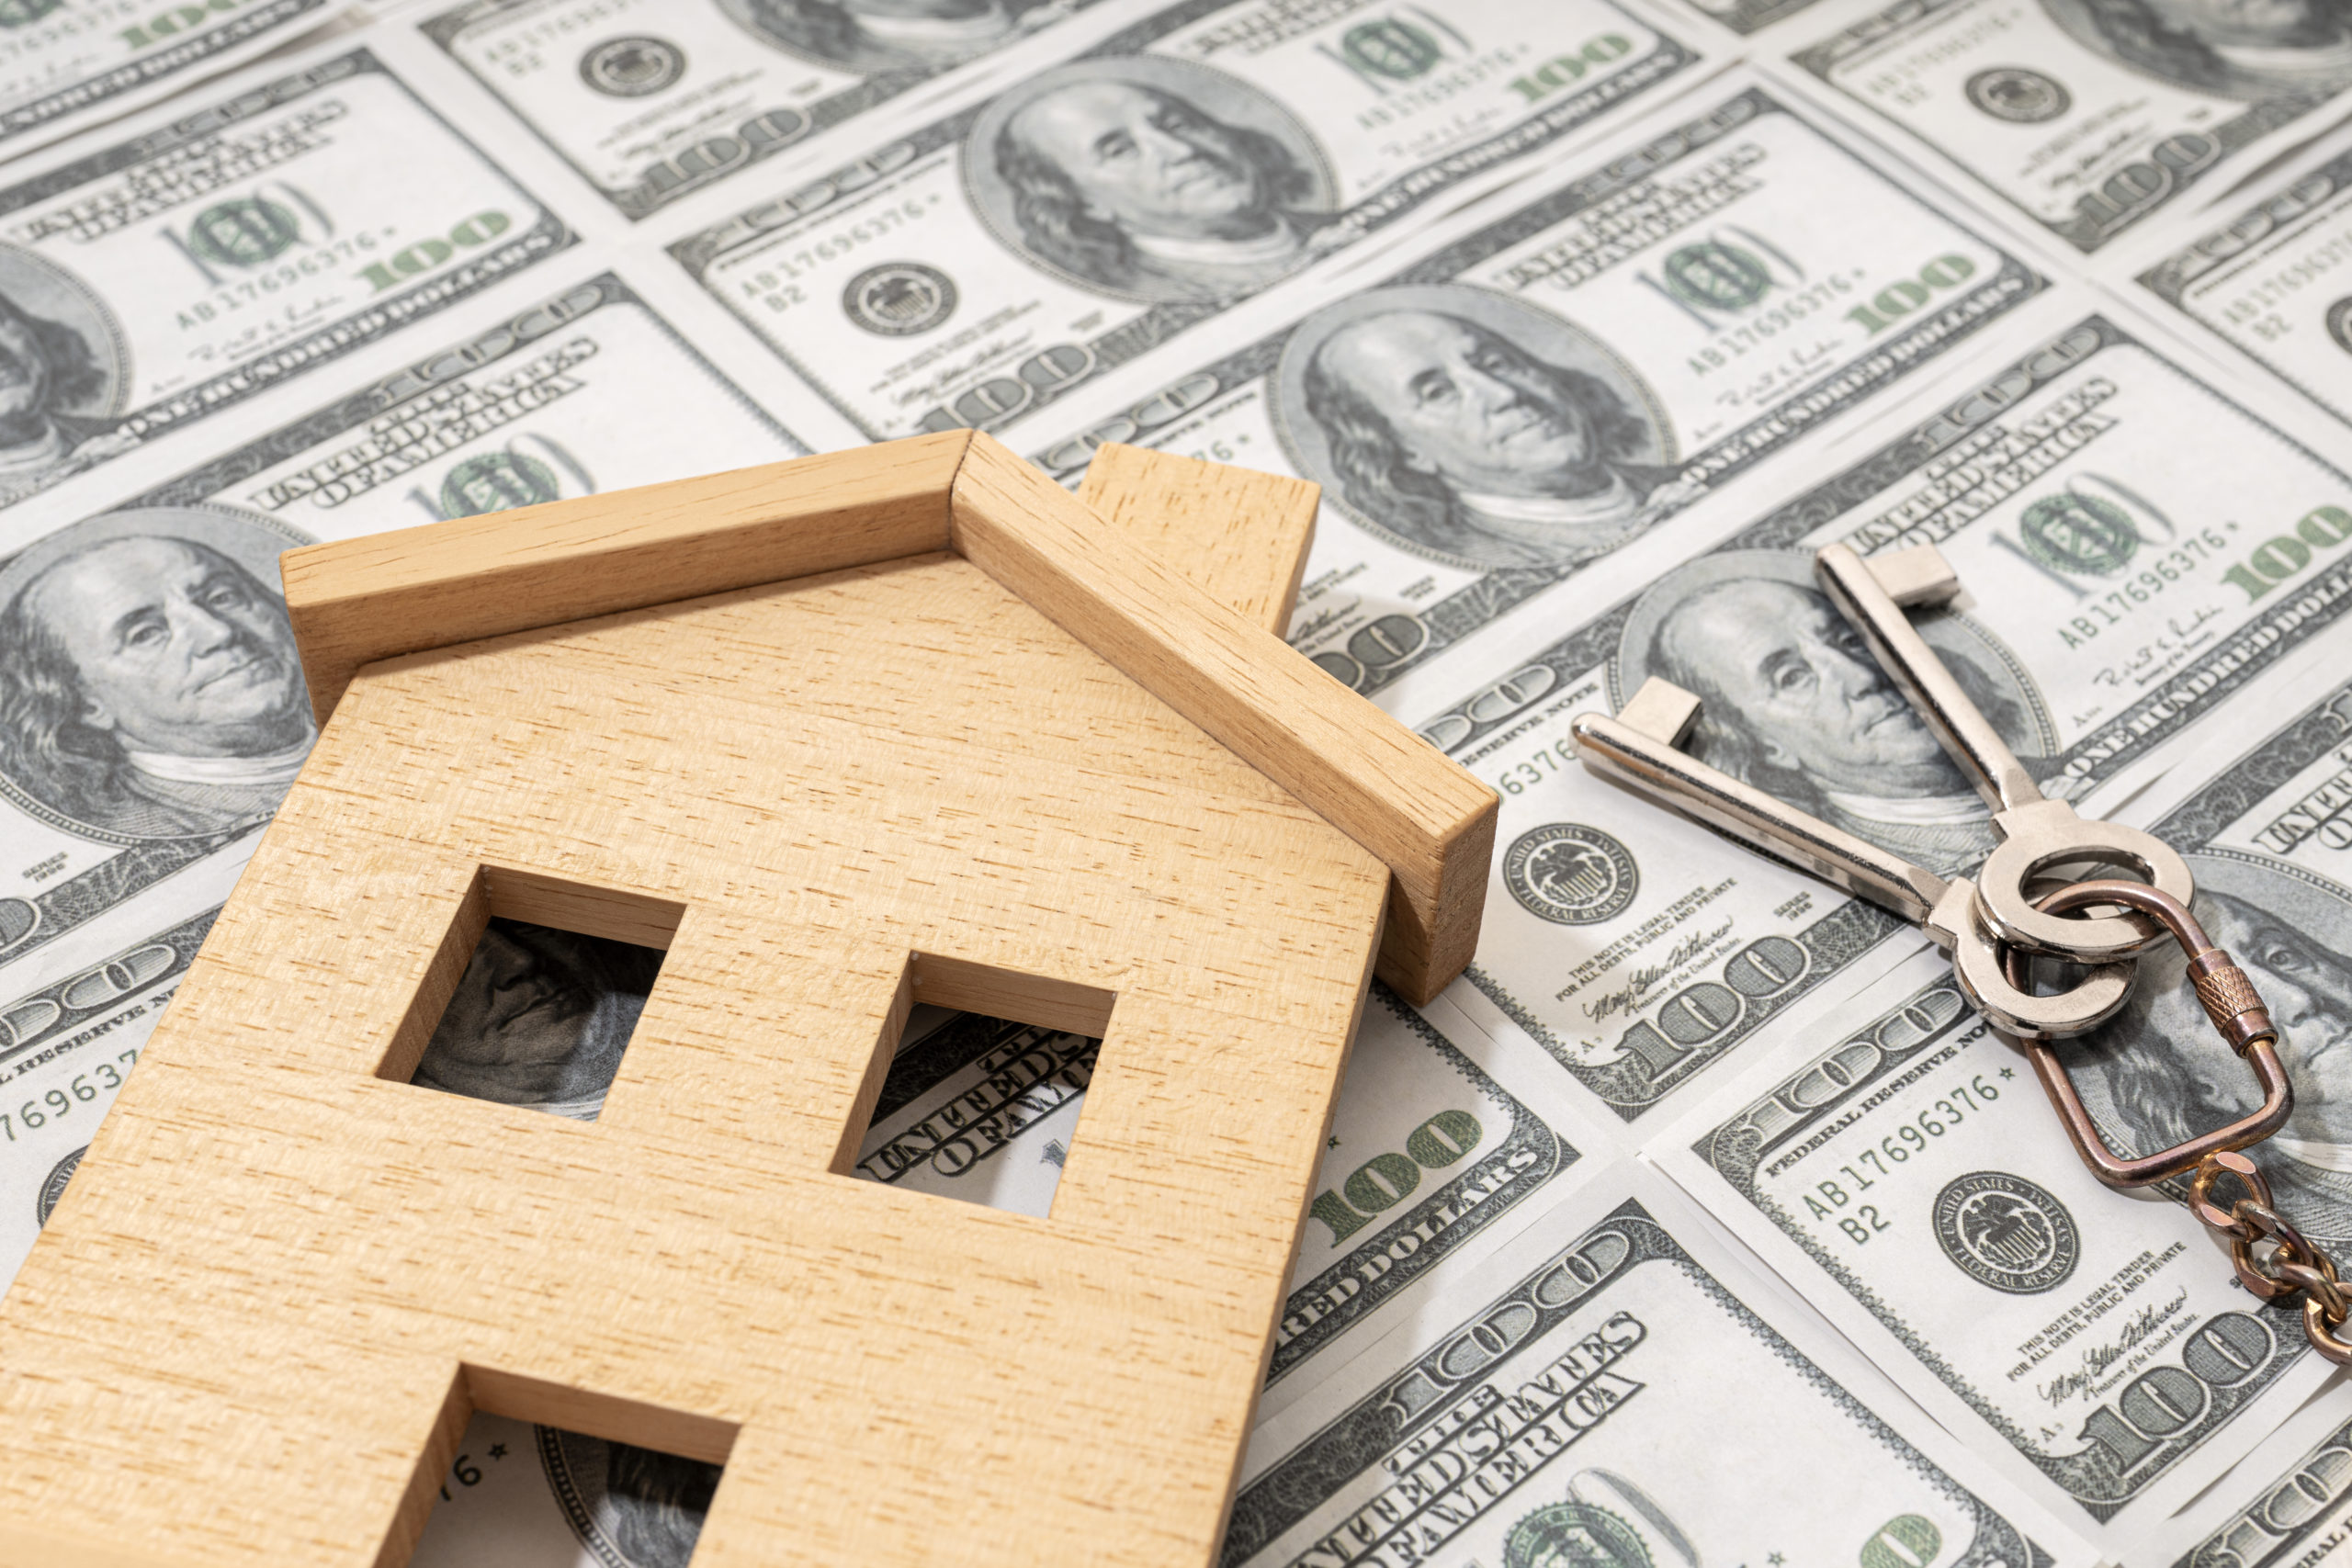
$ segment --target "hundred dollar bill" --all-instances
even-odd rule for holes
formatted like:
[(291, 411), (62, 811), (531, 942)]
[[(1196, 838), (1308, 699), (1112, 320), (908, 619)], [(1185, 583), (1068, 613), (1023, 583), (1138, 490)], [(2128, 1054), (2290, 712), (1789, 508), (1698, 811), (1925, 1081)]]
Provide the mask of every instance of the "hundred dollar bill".
[[(1475, 1250), (1464, 1245), (1532, 1210), (1580, 1154), (1419, 1013), (1376, 986), (1353, 1047), (1269, 1371), (1269, 1403), (1298, 1384), (1308, 1387), (1387, 1324), (1378, 1308)], [(920, 1009), (893, 1060), (854, 1170), (860, 1178), (1040, 1216), (1048, 1213), (1062, 1159), (1082, 1131), (1080, 1115), (1100, 1041), (984, 1016)], [(413, 1562), (446, 1568), (573, 1562), (684, 1568), (718, 1473), (715, 1466), (477, 1416)], [(1442, 999), (1430, 1016), (1451, 1016)]]
[(1356, 690), (1374, 691), (1510, 609), (1632, 542), (1694, 499), (1940, 355), (2041, 287), (2033, 271), (1972, 228), (1936, 210), (1761, 86), (1737, 84), (1706, 112), (1599, 150), (1555, 186), (1412, 265), (1183, 376), (1040, 452), (1047, 471), (1073, 476), (1102, 441), (1143, 442), (1318, 480), (1327, 502), (1291, 630), (1293, 643)]
[(2352, 143), (2343, 143), (2332, 157), (2244, 197), (2225, 220), (2138, 274), (2138, 281), (2168, 306), (2233, 345), (2341, 418), (2352, 422)]
[(2326, 1391), (2290, 1419), (2233, 1471), (2176, 1517), (2148, 1530), (2120, 1561), (2156, 1568), (2286, 1568), (2329, 1562), (2352, 1540), (2352, 1393), (2339, 1385)]
[(1540, 650), (1498, 660), (1503, 672), (1420, 722), (1421, 732), (1500, 791), (1503, 802), (1485, 925), (1459, 1003), (1487, 1032), (1540, 1051), (1630, 1122), (1792, 1006), (1892, 960), (1893, 919), (1591, 779), (1578, 764), (1569, 725), (1578, 712), (1618, 707), (1653, 674), (1701, 694), (1705, 706), (1690, 748), (1716, 766), (1837, 825), (1946, 874), (1974, 866), (1997, 841), (1985, 807), (1814, 583), (1812, 551), (1839, 540), (1868, 553), (1934, 542), (1973, 595), (1968, 613), (1921, 616), (1923, 632), (2050, 793), (2080, 798), (2222, 705), (2352, 604), (2352, 480), (2107, 320), (2091, 317), (1703, 553), (1665, 566), (1638, 592), (1577, 625), (1564, 589), (1522, 607), (1510, 630)]
[(197, 108), (0, 188), (0, 505), (6, 505), (212, 415), (293, 376), (326, 365), (557, 253), (572, 242), (567, 228), (363, 49), (319, 60), (288, 74), (255, 73)]
[(626, 216), (638, 220), (685, 195), (736, 175), (881, 106), (939, 74), (1035, 37), (1102, 0), (476, 0), (418, 22), (421, 32), (469, 70)]
[(1326, 1378), (1311, 1396), (1255, 1427), (1220, 1560), (1225, 1568), (1416, 1568), (1422, 1564), (1549, 1565), (1860, 1564), (1865, 1568), (2012, 1568), (2093, 1559), (2080, 1540), (1987, 1473), (1811, 1322), (1775, 1321), (1777, 1302), (1720, 1252), (1661, 1181), (1623, 1168), (1563, 1196), (1499, 1252), (1446, 1280), (1443, 1293)]
[(1791, 57), (1800, 66), (1914, 139), (1920, 150), (1971, 176), (2048, 231), (2087, 254), (2185, 197), (2191, 186), (2254, 167), (2320, 123), (2312, 118), (2352, 84), (2352, 20), (2334, 0), (2282, 0), (2257, 8), (2226, 0), (1907, 0), (1870, 13)]
[[(709, 365), (616, 275), (605, 274), (523, 309), (475, 313), (474, 332), (213, 459), (24, 546), (0, 563), (0, 839), (11, 856), (0, 905), (0, 996), (112, 963), (153, 929), (122, 910), (143, 891), (171, 884), (183, 911), (217, 906), (298, 770), (313, 738), (308, 701), (279, 593), (277, 554), (298, 545), (798, 456), (803, 446)], [(11, 1046), (28, 1048), (74, 1024), (61, 1021), (28, 1033), (14, 1021), (0, 1031)]]
[(2165, 1517), (2256, 1443), (2331, 1371), (2303, 1342), (2300, 1312), (2266, 1307), (2237, 1285), (2227, 1258), (2184, 1209), (2156, 1195), (2124, 1195), (2100, 1186), (2075, 1154), (2018, 1050), (1970, 1011), (1940, 955), (1920, 953), (1845, 1005), (1828, 1026), (1781, 1036), (1770, 1065), (1645, 1150), (1954, 1434), (2112, 1549)]
[(1442, 11), (1374, 0), (1184, 0), (968, 110), (922, 126), (829, 175), (677, 241), (670, 253), (707, 290), (741, 316), (870, 438), (1008, 423), (1396, 225), (1402, 219), (1691, 72), (1700, 56), (1611, 0), (1464, 0)]
[(331, 17), (339, 0), (12, 0), (0, 9), (0, 149), (11, 154), (92, 122), (121, 114), (184, 86), (191, 80), (275, 47)]

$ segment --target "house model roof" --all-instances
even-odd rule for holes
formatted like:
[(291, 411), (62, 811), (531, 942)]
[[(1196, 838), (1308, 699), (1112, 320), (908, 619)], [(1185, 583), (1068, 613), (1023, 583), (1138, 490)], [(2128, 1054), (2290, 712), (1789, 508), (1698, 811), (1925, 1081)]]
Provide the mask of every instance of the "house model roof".
[[(1210, 468), (1148, 500), (1089, 478), (1112, 523), (982, 436), (956, 434), (302, 550), (285, 558), (288, 602), (323, 731), (0, 1310), (0, 1562), (73, 1568), (406, 1562), (478, 1414), (546, 1425), (600, 1452), (724, 1467), (692, 1555), (695, 1567), (1206, 1568), (1214, 1559), (1372, 968), (1417, 998), (1444, 984), (1472, 951), (1496, 813), (1493, 794), (1273, 636), (1295, 584), (1307, 486)], [(442, 1021), (495, 986), (468, 979), (492, 918), (665, 950), (592, 1121), (556, 1103), (444, 1090), (419, 1072)], [(860, 1154), (912, 1006), (922, 1002), (1039, 1025), (932, 1117), (939, 1150), (1004, 1151), (1054, 1087), (1031, 1061), (1057, 1030), (1099, 1039), (1046, 1215), (1009, 1213), (872, 1177)], [(1136, 542), (1158, 533), (1209, 552), (1223, 604)]]

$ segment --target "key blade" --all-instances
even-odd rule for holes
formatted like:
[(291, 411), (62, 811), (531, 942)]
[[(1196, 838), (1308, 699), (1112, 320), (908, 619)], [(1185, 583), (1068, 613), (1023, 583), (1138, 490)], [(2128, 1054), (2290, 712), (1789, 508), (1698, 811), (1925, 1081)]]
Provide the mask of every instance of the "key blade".
[(1585, 713), (1571, 724), (1581, 759), (1589, 772), (1617, 783), (1775, 858), (1789, 862), (1849, 893), (1868, 899), (1915, 923), (1923, 923), (1946, 896), (1948, 886), (1942, 878), (1820, 819), (1809, 816), (1619, 719), (1600, 713)]

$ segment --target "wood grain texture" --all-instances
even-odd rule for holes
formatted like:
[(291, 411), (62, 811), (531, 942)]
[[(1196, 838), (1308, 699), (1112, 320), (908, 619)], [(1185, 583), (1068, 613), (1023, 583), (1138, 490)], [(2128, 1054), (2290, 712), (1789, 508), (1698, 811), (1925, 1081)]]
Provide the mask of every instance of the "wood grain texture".
[(1320, 486), (1306, 481), (1125, 445), (1108, 444), (1097, 448), (1077, 493), (1080, 502), (1124, 531), (1140, 548), (1178, 570), (1208, 595), (1278, 637), (1285, 634), (1312, 544), (1320, 500)]
[[(377, 663), (356, 676), (0, 1312), (0, 1551), (64, 1518), (104, 1546), (64, 1543), (40, 1568), (391, 1568), (421, 1528), (458, 1422), (477, 1406), (727, 1457), (695, 1566), (1204, 1568), (1212, 1559), (1393, 879), (1388, 864), (974, 563), (944, 553), (787, 581)], [(1108, 1030), (1049, 1219), (1037, 1220), (838, 1175), (920, 976), (926, 992), (1029, 976), (1072, 1008), (1109, 1005)], [(584, 1123), (381, 1077), (427, 984), (451, 986), (451, 941), (505, 897), (666, 934), (665, 961), (598, 1121)], [(1208, 618), (1191, 591), (1150, 635), (1199, 637), (1216, 680), (1244, 683), (1311, 737), (1247, 735), (1261, 751), (1363, 723), (1353, 699), (1228, 610)], [(1381, 829), (1417, 843), (1462, 794), (1421, 779), (1418, 740), (1346, 748), (1326, 797), (1387, 766), (1416, 809)], [(1275, 654), (1340, 706), (1313, 704), (1260, 664)], [(1057, 537), (1024, 570), (1053, 603)]]
[(1415, 1003), (1427, 1000), (1462, 971), (1476, 947), (1498, 805), (1496, 794), (1369, 702), (1338, 684), (1268, 632), (1212, 599), (1173, 569), (1102, 526), (1091, 512), (989, 436), (977, 434), (955, 481), (952, 512), (956, 549), (1381, 858), (1395, 875), (1378, 973)]
[(302, 547), (281, 558), (286, 596), (316, 718), (323, 726), (357, 668), (387, 657), (944, 548), (946, 544), (945, 496), (969, 438), (956, 432)]

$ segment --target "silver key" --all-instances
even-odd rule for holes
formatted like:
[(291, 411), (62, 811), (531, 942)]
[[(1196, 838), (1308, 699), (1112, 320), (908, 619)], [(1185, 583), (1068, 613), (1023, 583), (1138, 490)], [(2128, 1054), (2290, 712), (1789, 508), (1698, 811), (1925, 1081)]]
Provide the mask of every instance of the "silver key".
[(1794, 863), (1842, 889), (1920, 925), (1935, 944), (1951, 957), (1962, 994), (1997, 1028), (2024, 1038), (2061, 1038), (2087, 1031), (2118, 1012), (2129, 994), (2134, 964), (2127, 960), (2093, 965), (2074, 988), (2052, 996), (2031, 995), (2010, 983), (1993, 936), (1978, 917), (1978, 889), (1965, 877), (1949, 881), (1704, 764), (1678, 747), (1701, 708), (1699, 697), (1660, 678), (1649, 678), (1616, 716), (1587, 712), (1571, 725), (1586, 767), (1760, 850)]
[(2121, 863), (2186, 907), (2194, 896), (2194, 877), (2184, 859), (2163, 840), (2134, 828), (2081, 818), (2067, 802), (2048, 799), (1905, 614), (1905, 604), (1947, 605), (1961, 591), (1956, 575), (1931, 544), (1866, 560), (1847, 545), (1821, 548), (1815, 558), (1816, 574), (1826, 592), (1989, 806), (2002, 840), (1975, 874), (1975, 897), (1983, 922), (1996, 937), (2026, 949), (2090, 964), (2141, 954), (2167, 938), (2162, 926), (2137, 912), (2074, 919), (2037, 909), (2027, 890), (2044, 870), (2064, 863)]

